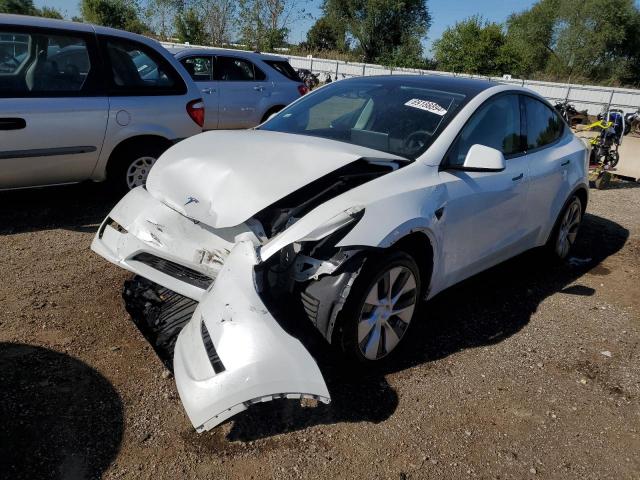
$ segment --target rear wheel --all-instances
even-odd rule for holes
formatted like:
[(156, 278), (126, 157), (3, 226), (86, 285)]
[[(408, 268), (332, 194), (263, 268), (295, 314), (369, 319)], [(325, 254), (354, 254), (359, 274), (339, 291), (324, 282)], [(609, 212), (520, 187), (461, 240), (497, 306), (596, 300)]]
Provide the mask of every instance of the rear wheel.
[(344, 307), (340, 314), (338, 335), (341, 348), (347, 355), (358, 363), (373, 366), (381, 363), (397, 353), (407, 337), (407, 333), (415, 317), (421, 290), (421, 281), (419, 269), (414, 259), (405, 252), (395, 251), (375, 260), (367, 262), (354, 284)]
[(145, 143), (126, 148), (117, 153), (117, 157), (112, 159), (113, 164), (108, 173), (109, 181), (113, 184), (115, 188), (123, 192), (126, 192), (132, 189), (145, 184), (151, 168), (166, 148), (164, 145), (154, 145)]
[(575, 195), (570, 198), (557, 221), (551, 236), (548, 241), (547, 246), (555, 258), (561, 260), (565, 260), (569, 255), (571, 249), (576, 240), (578, 231), (582, 220), (582, 201)]

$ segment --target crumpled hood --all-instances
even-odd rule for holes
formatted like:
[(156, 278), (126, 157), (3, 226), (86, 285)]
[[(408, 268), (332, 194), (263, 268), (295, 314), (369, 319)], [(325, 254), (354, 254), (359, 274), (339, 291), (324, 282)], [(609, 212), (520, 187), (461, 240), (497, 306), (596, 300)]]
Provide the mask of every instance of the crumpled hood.
[(146, 188), (156, 198), (186, 216), (215, 228), (224, 228), (238, 225), (278, 200), (319, 178), (339, 168), (364, 157), (369, 159), (396, 160), (400, 157), (364, 147), (316, 137), (258, 130), (241, 130), (237, 131), (213, 131), (200, 134), (179, 143), (163, 154), (153, 167), (147, 179)]

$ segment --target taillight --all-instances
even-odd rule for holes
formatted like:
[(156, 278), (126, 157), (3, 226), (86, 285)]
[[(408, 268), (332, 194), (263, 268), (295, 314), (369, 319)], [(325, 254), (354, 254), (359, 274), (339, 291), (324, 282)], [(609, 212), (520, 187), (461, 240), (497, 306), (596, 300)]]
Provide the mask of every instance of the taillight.
[(198, 99), (190, 101), (186, 106), (186, 109), (188, 114), (193, 121), (202, 128), (204, 126), (205, 112), (205, 108), (204, 103), (202, 99)]
[(297, 87), (300, 94), (302, 96), (308, 93), (309, 91), (308, 87), (306, 85), (302, 84), (301, 84)]

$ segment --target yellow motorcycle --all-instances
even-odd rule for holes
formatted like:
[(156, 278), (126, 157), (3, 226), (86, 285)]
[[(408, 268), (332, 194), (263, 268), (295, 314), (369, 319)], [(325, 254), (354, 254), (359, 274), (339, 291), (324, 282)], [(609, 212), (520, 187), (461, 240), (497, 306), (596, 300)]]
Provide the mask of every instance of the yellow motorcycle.
[(619, 160), (619, 155), (618, 150), (619, 142), (617, 133), (614, 127), (614, 122), (601, 119), (588, 126), (588, 130), (600, 130), (599, 135), (592, 137), (589, 141), (591, 148), (589, 162), (589, 181), (594, 185), (596, 189), (603, 189), (607, 187), (610, 182), (612, 176), (611, 171), (614, 170)]

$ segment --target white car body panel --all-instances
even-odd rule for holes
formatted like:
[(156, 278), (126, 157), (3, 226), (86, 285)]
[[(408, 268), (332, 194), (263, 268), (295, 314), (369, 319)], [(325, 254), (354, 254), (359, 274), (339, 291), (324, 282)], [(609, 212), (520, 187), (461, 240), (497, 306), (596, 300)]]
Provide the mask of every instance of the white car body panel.
[[(247, 130), (243, 131), (219, 131), (207, 132), (184, 141), (173, 147), (157, 161), (147, 180), (147, 190), (155, 197), (182, 214), (216, 228), (224, 228), (238, 225), (277, 200), (318, 178), (360, 158), (367, 156), (383, 160), (400, 158), (392, 155), (362, 147), (346, 145), (325, 139), (280, 133)], [(188, 177), (180, 172), (190, 171)]]
[[(501, 91), (530, 92), (521, 88), (498, 86), (487, 88), (466, 104), (420, 158), (409, 164), (364, 183), (320, 204), (270, 239), (251, 217), (276, 201), (335, 170), (363, 159), (384, 164), (400, 165), (400, 157), (367, 148), (326, 139), (265, 131), (204, 133), (170, 148), (154, 167), (147, 181), (147, 190), (140, 188), (129, 193), (109, 216), (129, 232), (117, 234), (106, 222), (91, 247), (109, 260), (179, 293), (201, 302), (188, 325), (180, 333), (174, 360), (176, 381), (186, 411), (198, 432), (211, 428), (258, 400), (287, 396), (311, 396), (327, 402), (331, 399), (312, 356), (278, 324), (262, 302), (253, 269), (295, 243), (322, 239), (349, 223), (355, 223), (335, 247), (386, 248), (412, 233), (421, 232), (433, 251), (432, 275), (424, 295), (429, 298), (469, 276), (546, 242), (560, 210), (573, 191), (586, 188), (586, 148), (572, 133), (565, 133), (554, 147), (508, 159), (500, 172), (444, 170), (439, 165), (461, 128), (483, 102)], [(213, 286), (205, 290), (180, 286), (178, 281), (130, 260), (143, 249), (215, 278)], [(210, 363), (200, 330), (203, 321), (226, 371), (216, 374)], [(215, 269), (198, 261), (198, 252), (205, 249), (219, 258)], [(148, 220), (163, 225), (164, 232), (155, 232)], [(320, 271), (331, 274), (331, 264)]]

